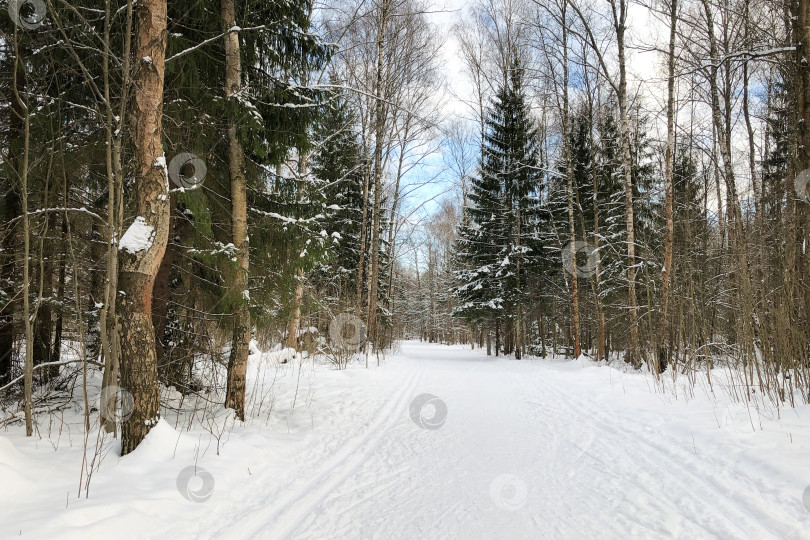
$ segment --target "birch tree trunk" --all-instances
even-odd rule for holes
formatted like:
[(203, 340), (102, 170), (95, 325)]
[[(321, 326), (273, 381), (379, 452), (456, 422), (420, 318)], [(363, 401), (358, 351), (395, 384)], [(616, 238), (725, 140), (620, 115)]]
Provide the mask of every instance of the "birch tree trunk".
[(668, 84), (667, 89), (667, 143), (665, 155), (665, 207), (666, 225), (664, 267), (662, 273), (661, 298), (661, 326), (663, 330), (663, 336), (667, 341), (666, 358), (654, 363), (653, 371), (657, 376), (662, 362), (667, 363), (672, 341), (668, 315), (669, 298), (674, 246), (674, 194), (673, 181), (674, 169), (673, 164), (675, 145), (674, 101), (675, 77), (675, 52), (677, 31), (676, 27), (677, 19), (677, 0), (670, 0), (670, 34), (667, 67)]
[[(235, 115), (236, 103), (228, 103), (229, 116), (228, 121), (229, 170), (231, 185), (232, 213), (232, 230), (233, 242), (236, 249), (237, 268), (234, 283), (234, 290), (239, 295), (234, 311), (233, 336), (228, 367), (228, 380), (225, 406), (233, 409), (240, 420), (245, 421), (245, 401), (246, 377), (251, 331), (249, 304), (248, 273), (249, 269), (249, 251), (247, 225), (246, 181), (244, 171), (244, 153), (238, 137)], [(225, 34), (225, 96), (228, 101), (241, 91), (241, 57), (238, 31), (228, 31), (235, 27), (235, 0), (222, 0), (221, 13)]]
[[(397, 169), (394, 188), (389, 216), (387, 253), (390, 270), (388, 278), (388, 293), (387, 295), (389, 316), (393, 322), (394, 316), (394, 265), (395, 255), (396, 233), (397, 228), (396, 223), (400, 194), (400, 186), (402, 177), (405, 154), (405, 150), (411, 125), (411, 117), (410, 113), (406, 113), (407, 117), (402, 138), (402, 149), (398, 158)], [(394, 340), (394, 327), (392, 324), (391, 328), (390, 343), (392, 344)]]
[(625, 35), (627, 15), (627, 5), (626, 0), (618, 0), (618, 6), (615, 0), (610, 0), (613, 14), (613, 20), (617, 41), (619, 69), (619, 80), (617, 96), (619, 105), (621, 138), (622, 142), (622, 157), (624, 173), (626, 236), (627, 248), (627, 265), (629, 317), (628, 321), (630, 336), (630, 340), (626, 353), (626, 361), (636, 367), (640, 367), (637, 313), (635, 239), (631, 143), (629, 128), (627, 93), (626, 58), (625, 47)]
[[(287, 329), (287, 347), (298, 350), (298, 338), (300, 330), (301, 309), (302, 305), (304, 289), (304, 272), (302, 268), (297, 273), (297, 281), (293, 301), (293, 307), (290, 320)], [(306, 174), (307, 166), (307, 156), (299, 150), (298, 174), (299, 178), (299, 183), (298, 198), (300, 203), (301, 195), (301, 186), (303, 186), (303, 180)]]
[[(751, 177), (752, 186), (756, 216), (761, 218), (761, 188), (757, 177), (756, 164), (756, 150), (754, 134), (754, 129), (752, 125), (749, 102), (749, 61), (745, 60), (743, 64), (743, 101), (742, 105), (744, 118), (748, 137), (749, 157), (748, 165)], [(750, 0), (745, 0), (744, 9), (744, 20), (745, 46), (750, 50), (753, 48), (750, 36), (751, 29), (750, 16)]]
[(133, 411), (122, 425), (122, 454), (126, 455), (137, 447), (160, 417), (155, 339), (151, 314), (153, 284), (168, 241), (169, 223), (169, 191), (167, 170), (162, 145), (162, 120), (167, 11), (166, 0), (140, 0), (135, 8), (134, 72), (132, 81), (136, 90), (131, 101), (131, 133), (135, 182), (136, 212), (150, 230), (152, 243), (139, 250), (121, 252), (119, 287), (122, 293), (121, 297), (120, 354), (122, 387), (133, 395)]
[(385, 104), (383, 100), (384, 60), (386, 32), (391, 4), (390, 0), (383, 0), (380, 9), (380, 20), (377, 38), (377, 66), (375, 90), (377, 94), (375, 110), (375, 144), (373, 173), (374, 177), (374, 199), (372, 211), (372, 228), (371, 232), (370, 253), (369, 291), (367, 317), (367, 331), (368, 341), (366, 347), (366, 357), (370, 352), (369, 343), (377, 344), (377, 304), (379, 265), (381, 208), (383, 140), (385, 136)]
[(561, 13), (561, 24), (563, 56), (563, 85), (562, 92), (563, 96), (562, 119), (563, 150), (565, 154), (568, 202), (569, 249), (571, 276), (572, 320), (574, 348), (574, 359), (581, 355), (578, 281), (576, 255), (576, 242), (574, 204), (574, 170), (571, 152), (571, 144), (569, 130), (569, 100), (568, 83), (569, 79), (568, 54), (567, 2), (563, 2)]
[(362, 311), (363, 301), (363, 277), (365, 269), (366, 243), (366, 238), (368, 234), (368, 230), (367, 223), (369, 206), (368, 201), (370, 178), (371, 171), (369, 169), (369, 162), (364, 165), (364, 176), (362, 212), (360, 237), (360, 241), (357, 271), (355, 287), (355, 312), (358, 317)]
[[(593, 173), (592, 199), (593, 203), (593, 230), (594, 264), (592, 282), (594, 300), (597, 311), (598, 325), (598, 338), (596, 358), (597, 361), (607, 360), (606, 355), (606, 324), (604, 308), (600, 295), (601, 289), (601, 275), (602, 269), (600, 247), (600, 217), (598, 205), (599, 195), (599, 190), (598, 175)], [(590, 98), (588, 103), (591, 120), (589, 124), (589, 139), (593, 147), (594, 143), (594, 123), (593, 100)], [(586, 82), (590, 81), (586, 76)]]

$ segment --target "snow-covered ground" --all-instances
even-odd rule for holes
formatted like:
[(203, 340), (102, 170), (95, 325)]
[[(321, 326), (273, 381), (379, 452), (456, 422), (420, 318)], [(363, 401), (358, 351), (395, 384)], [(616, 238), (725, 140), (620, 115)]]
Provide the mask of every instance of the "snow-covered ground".
[[(77, 417), (40, 428), (41, 437), (24, 438), (18, 425), (0, 433), (0, 538), (254, 538), (504, 538), (810, 538), (810, 417), (810, 406), (761, 412), (731, 403), (718, 383), (712, 396), (701, 383), (692, 395), (676, 387), (656, 392), (649, 377), (587, 362), (496, 359), (466, 348), (405, 342), (398, 354), (386, 357), (381, 368), (352, 367), (344, 371), (287, 365), (270, 375), (252, 365), (254, 396), (251, 419), (244, 425), (226, 423), (186, 426), (169, 413), (134, 453), (121, 459), (113, 442), (90, 481), (90, 498), (77, 498), (82, 454), (82, 432)], [(276, 361), (266, 355), (253, 355), (253, 364)], [(258, 396), (274, 402), (258, 409)]]

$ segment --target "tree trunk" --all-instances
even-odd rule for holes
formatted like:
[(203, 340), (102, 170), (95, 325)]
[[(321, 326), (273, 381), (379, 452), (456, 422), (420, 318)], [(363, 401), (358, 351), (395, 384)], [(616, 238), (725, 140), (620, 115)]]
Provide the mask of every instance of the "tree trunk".
[[(58, 310), (54, 327), (54, 333), (51, 360), (58, 363), (61, 359), (61, 346), (64, 322), (64, 305), (60, 305)], [(57, 298), (61, 300), (65, 297), (66, 265), (66, 260), (67, 255), (64, 252), (60, 258), (58, 275), (57, 292)], [(67, 241), (67, 221), (68, 217), (66, 212), (62, 218), (61, 232), (63, 246)], [(52, 366), (50, 376), (53, 378), (59, 376), (59, 366)]]
[(121, 383), (124, 389), (132, 394), (134, 407), (122, 427), (122, 454), (126, 455), (134, 450), (160, 418), (155, 340), (151, 312), (153, 286), (168, 240), (170, 214), (168, 176), (162, 144), (162, 122), (165, 50), (167, 37), (166, 26), (166, 0), (140, 0), (135, 9), (136, 30), (135, 35), (133, 84), (136, 90), (131, 101), (131, 133), (135, 182), (135, 209), (145, 226), (151, 228), (152, 240), (148, 247), (121, 252), (119, 288), (122, 293), (120, 309)]
[(544, 318), (541, 312), (538, 318), (538, 331), (541, 344), (541, 354), (544, 359), (546, 356), (546, 342), (545, 331)]
[[(53, 327), (53, 312), (52, 308), (53, 296), (53, 242), (47, 238), (49, 229), (47, 225), (49, 216), (45, 216), (46, 225), (41, 232), (39, 244), (41, 249), (39, 264), (37, 268), (39, 288), (37, 307), (35, 311), (33, 353), (34, 365), (52, 362), (52, 352), (51, 347)], [(50, 368), (38, 372), (39, 381), (47, 381), (51, 372)], [(47, 197), (45, 207), (49, 206)]]
[[(233, 409), (240, 420), (245, 421), (245, 403), (246, 377), (251, 331), (249, 304), (248, 273), (249, 269), (249, 251), (247, 229), (246, 179), (244, 173), (244, 153), (238, 137), (236, 120), (233, 115), (228, 118), (229, 168), (231, 185), (233, 242), (236, 249), (237, 268), (233, 288), (239, 296), (234, 311), (233, 336), (228, 368), (228, 380), (225, 406)], [(228, 100), (241, 90), (241, 57), (238, 31), (232, 31), (225, 35), (225, 95)], [(235, 0), (222, 0), (221, 9), (224, 31), (235, 27)]]
[(677, 0), (670, 0), (670, 35), (667, 65), (668, 84), (667, 97), (667, 143), (665, 155), (665, 207), (666, 225), (664, 267), (662, 273), (661, 298), (661, 318), (662, 338), (667, 341), (666, 352), (667, 358), (659, 358), (657, 362), (653, 362), (653, 370), (657, 377), (659, 370), (659, 365), (665, 367), (670, 353), (672, 339), (668, 313), (674, 242), (674, 194), (673, 181), (674, 169), (673, 164), (675, 145), (674, 103), (675, 73), (675, 59), (677, 11)]
[(303, 299), (304, 285), (304, 274), (303, 270), (299, 270), (297, 274), (297, 281), (293, 301), (293, 307), (290, 319), (287, 328), (287, 340), (286, 347), (298, 350), (298, 338), (300, 330), (301, 312), (301, 307)]
[[(397, 170), (389, 215), (388, 232), (388, 243), (387, 247), (388, 263), (390, 270), (388, 276), (388, 285), (386, 297), (388, 312), (388, 316), (392, 322), (394, 319), (394, 276), (395, 272), (394, 265), (396, 237), (396, 218), (399, 204), (400, 192), (400, 187), (405, 157), (405, 145), (408, 140), (409, 133), (411, 128), (411, 121), (410, 113), (406, 113), (408, 114), (403, 136), (402, 135), (403, 146), (398, 159)], [(394, 325), (391, 323), (391, 335), (390, 344), (393, 344), (394, 338)]]
[(577, 358), (581, 355), (578, 278), (576, 255), (576, 242), (574, 204), (574, 170), (571, 152), (571, 144), (569, 130), (569, 98), (568, 83), (569, 79), (568, 58), (566, 9), (568, 4), (565, 2), (562, 9), (562, 23), (561, 27), (563, 56), (563, 88), (562, 127), (563, 147), (565, 155), (568, 199), (569, 251), (571, 274), (572, 322), (572, 327), (574, 347), (574, 357)]
[(491, 332), (489, 328), (487, 328), (486, 333), (486, 346), (487, 356), (491, 356), (492, 354), (492, 349)]
[[(123, 188), (124, 182), (122, 160), (123, 134), (129, 98), (133, 11), (133, 0), (128, 0), (124, 28), (122, 63), (121, 72), (122, 78), (119, 115), (114, 114), (110, 97), (110, 52), (112, 17), (110, 1), (105, 2), (105, 16), (104, 41), (106, 45), (103, 60), (104, 95), (106, 102), (106, 147), (105, 156), (108, 187), (107, 200), (107, 254), (103, 305), (99, 314), (99, 337), (105, 365), (102, 380), (102, 391), (119, 384), (120, 362), (121, 350), (117, 308), (119, 267), (118, 239), (120, 238), (123, 222)], [(115, 410), (117, 406), (115, 398), (108, 401), (108, 413), (106, 418), (102, 416), (100, 422), (106, 432), (116, 434)], [(64, 234), (68, 232), (68, 224), (66, 215)], [(67, 199), (67, 184), (62, 191)]]
[[(293, 308), (290, 320), (288, 323), (287, 334), (287, 347), (298, 350), (298, 339), (300, 328), (301, 311), (304, 289), (304, 273), (303, 269), (298, 269), (296, 287), (293, 300)], [(299, 148), (299, 156), (298, 171), (299, 181), (298, 198), (300, 204), (303, 183), (302, 181), (306, 175), (307, 165), (307, 157)]]
[(28, 107), (22, 98), (22, 93), (24, 77), (23, 65), (19, 57), (19, 50), (17, 36), (17, 29), (15, 26), (14, 35), (14, 62), (12, 86), (15, 100), (12, 104), (12, 114), (21, 125), (22, 147), (21, 152), (13, 162), (20, 181), (20, 194), (23, 231), (23, 271), (22, 278), (23, 316), (25, 335), (24, 386), (24, 411), (27, 437), (33, 435), (32, 401), (33, 371), (33, 329), (31, 317), (29, 289), (30, 245), (30, 230), (28, 210), (28, 178), (30, 127)]
[[(93, 360), (98, 360), (101, 352), (100, 318), (106, 298), (105, 293), (105, 276), (100, 268), (92, 267), (88, 269), (90, 273), (90, 280), (86, 302), (88, 315), (87, 320), (88, 327), (87, 332), (87, 357)], [(106, 240), (100, 233), (98, 223), (93, 222), (90, 237), (90, 256), (93, 261), (105, 261), (109, 253), (109, 247)], [(98, 304), (102, 304), (102, 309), (97, 308)], [(63, 237), (63, 242), (68, 241)], [(64, 254), (63, 259), (68, 255)]]
[(355, 311), (358, 318), (362, 312), (363, 300), (363, 277), (365, 270), (366, 244), (367, 246), (366, 238), (368, 234), (367, 219), (368, 221), (368, 207), (370, 176), (371, 172), (369, 168), (369, 162), (364, 165), (364, 176), (363, 199), (360, 237), (360, 241), (357, 271), (355, 287)]
[(495, 357), (499, 356), (500, 346), (501, 346), (500, 341), (500, 324), (498, 320), (496, 320), (495, 323)]
[(372, 223), (370, 251), (369, 293), (367, 315), (367, 333), (366, 356), (370, 353), (369, 343), (373, 343), (377, 348), (377, 304), (379, 265), (382, 182), (382, 157), (386, 115), (385, 103), (382, 98), (383, 88), (383, 75), (386, 32), (390, 6), (390, 0), (383, 0), (380, 9), (380, 24), (377, 37), (377, 68), (375, 89), (377, 96), (375, 111), (375, 127), (374, 176), (374, 199), (372, 211)]
[(794, 20), (794, 37), (796, 44), (795, 64), (797, 72), (797, 80), (798, 84), (797, 93), (799, 127), (798, 140), (798, 150), (796, 169), (797, 173), (810, 167), (810, 0), (798, 0), (798, 12)]
[[(810, 0), (798, 0), (798, 12), (794, 18), (794, 37), (796, 44), (795, 66), (797, 83), (798, 148), (794, 173), (797, 174), (810, 168)], [(805, 184), (803, 199), (796, 208), (798, 224), (795, 245), (803, 251), (804, 256), (798, 269), (798, 278), (799, 282), (796, 286), (801, 290), (804, 297), (804, 329), (796, 333), (798, 343), (796, 347), (798, 357), (806, 369), (808, 365), (807, 358), (807, 336), (810, 332), (810, 270), (810, 250), (805, 248), (810, 242), (810, 185)], [(810, 400), (810, 393), (806, 399)]]
[(31, 249), (31, 234), (28, 213), (28, 156), (31, 131), (29, 121), (28, 106), (22, 98), (25, 86), (25, 69), (20, 57), (20, 52), (16, 26), (14, 26), (13, 45), (14, 64), (12, 68), (11, 88), (14, 98), (11, 103), (10, 138), (13, 145), (8, 161), (14, 169), (20, 182), (20, 210), (22, 218), (23, 240), (23, 273), (22, 277), (23, 321), (25, 332), (25, 361), (23, 365), (24, 404), (25, 414), (25, 434), (30, 437), (34, 432), (34, 427), (31, 408), (31, 396), (34, 372), (34, 359), (33, 352), (34, 336), (32, 323), (29, 290), (29, 273)]
[(617, 36), (619, 68), (620, 79), (618, 95), (624, 176), (625, 202), (625, 221), (626, 225), (628, 294), (630, 343), (626, 352), (626, 360), (637, 368), (641, 366), (641, 362), (639, 358), (639, 343), (637, 319), (636, 270), (635, 245), (634, 211), (631, 143), (629, 129), (625, 48), (625, 34), (627, 14), (626, 0), (619, 0), (618, 13), (614, 2), (614, 23)]

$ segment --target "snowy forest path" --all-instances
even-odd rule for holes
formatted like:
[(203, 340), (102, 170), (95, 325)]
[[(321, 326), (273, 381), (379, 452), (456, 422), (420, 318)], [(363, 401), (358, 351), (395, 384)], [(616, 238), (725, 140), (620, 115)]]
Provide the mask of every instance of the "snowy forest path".
[[(693, 437), (666, 416), (672, 404), (661, 405), (663, 396), (644, 391), (627, 393), (621, 380), (594, 385), (594, 377), (616, 376), (616, 371), (586, 366), (586, 378), (579, 362), (518, 361), (484, 356), (481, 351), (406, 341), (401, 353), (388, 359), (383, 370), (370, 370), (382, 378), (378, 384), (359, 384), (349, 387), (349, 410), (340, 409), (332, 427), (346, 426), (345, 438), (337, 431), (314, 432), (316, 437), (336, 439), (299, 454), (286, 483), (268, 474), (247, 488), (234, 516), (218, 522), (212, 537), (247, 538), (515, 538), (628, 537), (802, 538), (805, 531), (796, 519), (797, 501), (784, 501), (784, 491), (769, 488), (768, 479), (774, 471), (746, 459), (733, 445), (697, 448)], [(411, 417), (410, 402), (422, 394), (432, 394), (447, 407), (446, 418), (432, 418), (438, 428), (429, 430)], [(428, 423), (436, 409), (429, 407), (422, 411)], [(730, 433), (714, 427), (721, 440)]]
[[(393, 363), (418, 368), (418, 376), (403, 381), (405, 392), (398, 394), (378, 416), (386, 430), (371, 438), (365, 447), (350, 445), (356, 459), (336, 463), (339, 470), (327, 472), (331, 480), (293, 504), (302, 506), (288, 513), (295, 519), (267, 522), (266, 537), (321, 538), (520, 538), (627, 537), (801, 538), (806, 532), (795, 519), (796, 504), (784, 504), (779, 491), (767, 489), (768, 471), (740, 461), (732, 454), (697, 453), (692, 439), (676, 429), (671, 431), (656, 415), (641, 414), (634, 399), (605, 401), (605, 394), (587, 383), (579, 384), (568, 363), (522, 362), (483, 356), (479, 351), (411, 342), (403, 344), (403, 355)], [(447, 421), (437, 429), (425, 429), (409, 418), (408, 400), (425, 392), (436, 396), (447, 405)], [(658, 401), (653, 393), (645, 397)]]

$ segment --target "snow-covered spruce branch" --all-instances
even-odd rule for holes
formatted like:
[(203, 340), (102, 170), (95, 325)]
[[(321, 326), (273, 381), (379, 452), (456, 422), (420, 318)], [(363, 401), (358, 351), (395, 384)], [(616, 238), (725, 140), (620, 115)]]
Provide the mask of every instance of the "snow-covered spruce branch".
[(288, 224), (303, 224), (312, 223), (325, 218), (323, 214), (318, 214), (315, 216), (308, 218), (295, 218), (286, 216), (273, 212), (269, 212), (250, 207), (249, 211), (268, 217), (273, 218)]
[(235, 253), (236, 249), (233, 243), (223, 244), (220, 242), (215, 242), (216, 249), (205, 250), (194, 248), (186, 248), (186, 253), (190, 255), (200, 254), (212, 256), (224, 254), (228, 257), (232, 257)]

